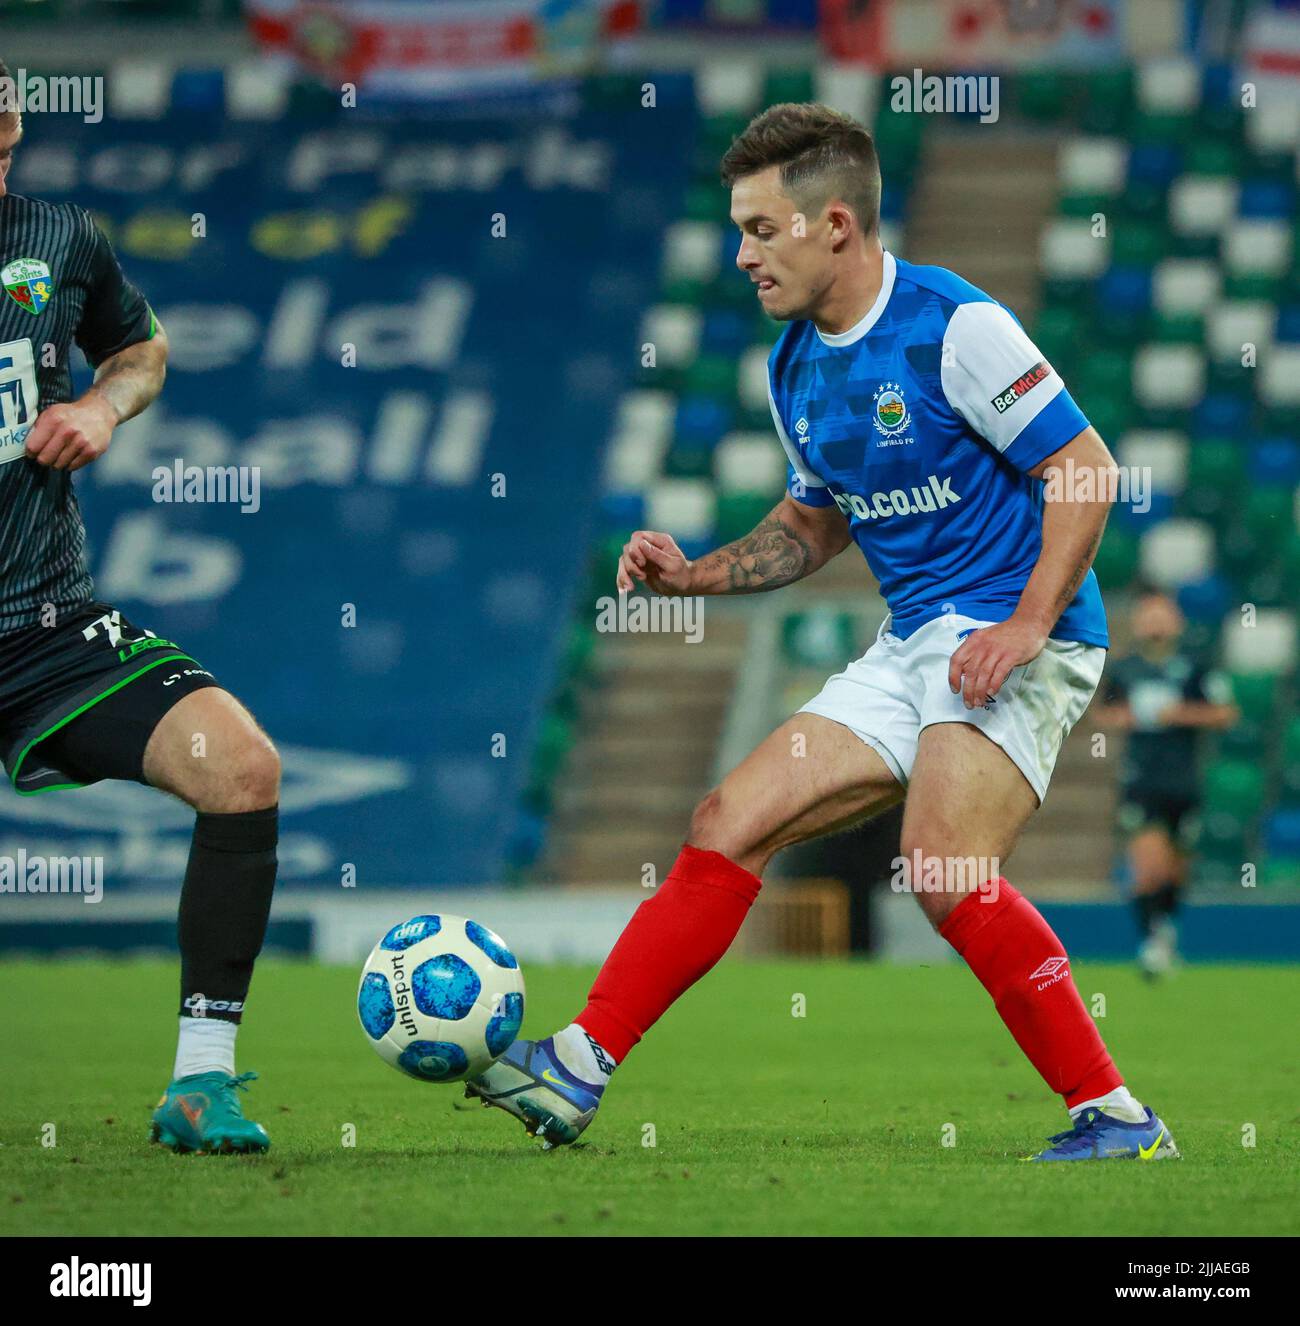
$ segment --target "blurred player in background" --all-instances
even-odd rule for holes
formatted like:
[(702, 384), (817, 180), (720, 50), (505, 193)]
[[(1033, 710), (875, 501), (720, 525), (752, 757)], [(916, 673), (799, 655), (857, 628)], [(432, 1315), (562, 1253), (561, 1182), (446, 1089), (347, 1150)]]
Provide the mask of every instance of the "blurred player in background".
[[(1092, 562), (1110, 506), (1095, 481), (1114, 473), (1108, 449), (1008, 309), (950, 271), (896, 260), (879, 242), (880, 171), (872, 135), (853, 119), (821, 105), (777, 105), (756, 118), (732, 144), (721, 164), (741, 242), (736, 260), (766, 313), (787, 325), (769, 358), (770, 408), (788, 464), (787, 495), (750, 535), (692, 562), (665, 532), (637, 531), (622, 551), (615, 583), (624, 594), (640, 579), (658, 594), (733, 594), (773, 590), (812, 574), (855, 541), (868, 560), (890, 609), (889, 630), (729, 774), (695, 809), (687, 841), (668, 877), (632, 917), (573, 1022), (545, 1041), (517, 1041), (469, 1090), (554, 1143), (572, 1142), (593, 1118), (611, 1072), (667, 1008), (726, 953), (759, 889), (763, 870), (777, 850), (872, 817), (903, 800), (902, 859), (923, 864), (911, 887), (927, 917), (984, 985), (1013, 1038), (1069, 1111), (1073, 1126), (1035, 1158), (1050, 1161), (1177, 1157), (1175, 1142), (1160, 1119), (1128, 1091), (1076, 989), (1063, 945), (1035, 907), (999, 873), (1047, 788), (1063, 739), (1094, 696), (1109, 639)], [(1074, 472), (1095, 482), (1046, 502), (1044, 480)], [(957, 879), (961, 862), (978, 863), (979, 879)]]
[[(23, 134), (22, 117), (0, 99), (0, 447), (0, 753), (15, 791), (26, 796), (111, 779), (133, 780), (173, 793), (198, 813), (178, 911), (182, 974), (179, 1038), (172, 1082), (154, 1114), (151, 1136), (178, 1151), (263, 1151), (269, 1143), (263, 1127), (243, 1118), (237, 1092), (252, 1075), (235, 1076), (235, 1041), (256, 957), (263, 943), (277, 870), (279, 760), (271, 743), (245, 709), (193, 657), (94, 598), (82, 520), (70, 474), (105, 454), (117, 425), (141, 413), (162, 391), (168, 342), (143, 295), (126, 280), (105, 236), (84, 209), (11, 194), (5, 182)], [(68, 358), (74, 340), (95, 369), (93, 385), (75, 400)], [(0, 61), (0, 90), (13, 87)]]
[(1227, 679), (1181, 646), (1185, 623), (1175, 599), (1159, 589), (1147, 589), (1136, 598), (1132, 622), (1134, 652), (1112, 662), (1106, 673), (1097, 721), (1129, 733), (1120, 774), (1118, 826), (1127, 837), (1127, 854), (1140, 939), (1139, 965), (1148, 979), (1168, 971), (1177, 953), (1175, 917), (1187, 878), (1188, 846), (1194, 837), (1200, 798), (1199, 733), (1232, 727), (1238, 716)]

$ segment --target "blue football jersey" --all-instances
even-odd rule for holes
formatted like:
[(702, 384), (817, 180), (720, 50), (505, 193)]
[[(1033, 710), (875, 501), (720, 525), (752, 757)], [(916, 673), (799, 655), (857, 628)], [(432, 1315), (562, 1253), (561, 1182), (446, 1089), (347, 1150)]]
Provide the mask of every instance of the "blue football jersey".
[[(880, 297), (857, 325), (842, 334), (824, 335), (808, 320), (787, 325), (768, 359), (771, 411), (789, 462), (789, 491), (796, 500), (811, 506), (838, 505), (877, 580), (891, 613), (890, 630), (904, 638), (944, 611), (1003, 621), (1012, 614), (1041, 552), (1043, 484), (1025, 473), (1088, 427), (1087, 420), (1056, 374), (1007, 308), (949, 270), (907, 263), (886, 252)], [(1099, 587), (1091, 569), (1051, 633), (1054, 638), (1106, 646), (1109, 640)]]

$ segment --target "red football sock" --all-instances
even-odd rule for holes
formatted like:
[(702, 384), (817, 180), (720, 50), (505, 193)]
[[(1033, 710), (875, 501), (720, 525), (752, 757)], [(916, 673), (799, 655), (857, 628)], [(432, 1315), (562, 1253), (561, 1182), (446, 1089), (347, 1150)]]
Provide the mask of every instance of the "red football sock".
[(965, 960), (994, 1000), (999, 1013), (1017, 1043), (1054, 1092), (1064, 1095), (1067, 1108), (1101, 1096), (1123, 1084), (1093, 1020), (1089, 1015), (1072, 979), (1064, 946), (1035, 907), (1001, 877), (996, 882), (996, 901), (986, 901), (995, 886), (986, 884), (956, 907), (938, 931)]
[(589, 994), (587, 1007), (574, 1020), (620, 1063), (646, 1032), (683, 993), (711, 969), (731, 945), (762, 885), (757, 877), (719, 853), (684, 845), (667, 879), (635, 912), (600, 970)]

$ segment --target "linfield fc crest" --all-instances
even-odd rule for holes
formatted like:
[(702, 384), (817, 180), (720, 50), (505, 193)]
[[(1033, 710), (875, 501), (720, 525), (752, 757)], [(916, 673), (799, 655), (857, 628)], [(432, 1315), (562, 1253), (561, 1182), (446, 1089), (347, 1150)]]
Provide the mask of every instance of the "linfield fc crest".
[(40, 316), (53, 295), (53, 284), (49, 267), (45, 262), (36, 259), (22, 258), (9, 263), (0, 270), (0, 282), (11, 299), (34, 316)]
[(906, 405), (900, 386), (897, 382), (884, 382), (873, 395), (875, 407), (873, 423), (882, 437), (891, 438), (897, 437), (908, 429), (911, 423), (910, 413)]

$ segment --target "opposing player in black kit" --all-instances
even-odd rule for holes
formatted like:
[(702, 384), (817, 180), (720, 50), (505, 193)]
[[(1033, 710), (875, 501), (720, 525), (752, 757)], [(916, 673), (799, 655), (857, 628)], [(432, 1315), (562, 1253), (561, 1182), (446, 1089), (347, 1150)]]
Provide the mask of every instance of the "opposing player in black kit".
[(1133, 652), (1110, 663), (1102, 685), (1103, 702), (1096, 715), (1101, 724), (1129, 732), (1122, 769), (1118, 823), (1127, 840), (1127, 855), (1133, 882), (1133, 902), (1140, 937), (1139, 966), (1148, 980), (1164, 974), (1174, 962), (1177, 945), (1175, 918), (1187, 876), (1187, 856), (1201, 797), (1198, 751), (1200, 732), (1232, 727), (1238, 716), (1227, 679), (1181, 645), (1185, 624), (1176, 600), (1162, 591), (1148, 588), (1137, 596), (1132, 617)]
[[(26, 795), (113, 779), (135, 780), (171, 793), (195, 808), (197, 819), (178, 912), (182, 964), (180, 1030), (173, 1079), (152, 1118), (151, 1137), (183, 1152), (263, 1151), (269, 1144), (264, 1128), (243, 1118), (237, 1092), (253, 1074), (235, 1075), (234, 1046), (255, 959), (262, 945), (275, 881), (280, 766), (274, 747), (243, 706), (179, 646), (131, 623), (117, 609), (95, 599), (84, 548), (85, 533), (70, 475), (104, 453), (118, 424), (145, 410), (163, 388), (167, 339), (141, 293), (126, 280), (105, 237), (84, 209), (10, 194), (5, 183), (24, 130), (0, 61), (0, 519), (0, 755), (16, 792)], [(68, 356), (74, 339), (95, 369), (93, 386), (74, 399)]]

